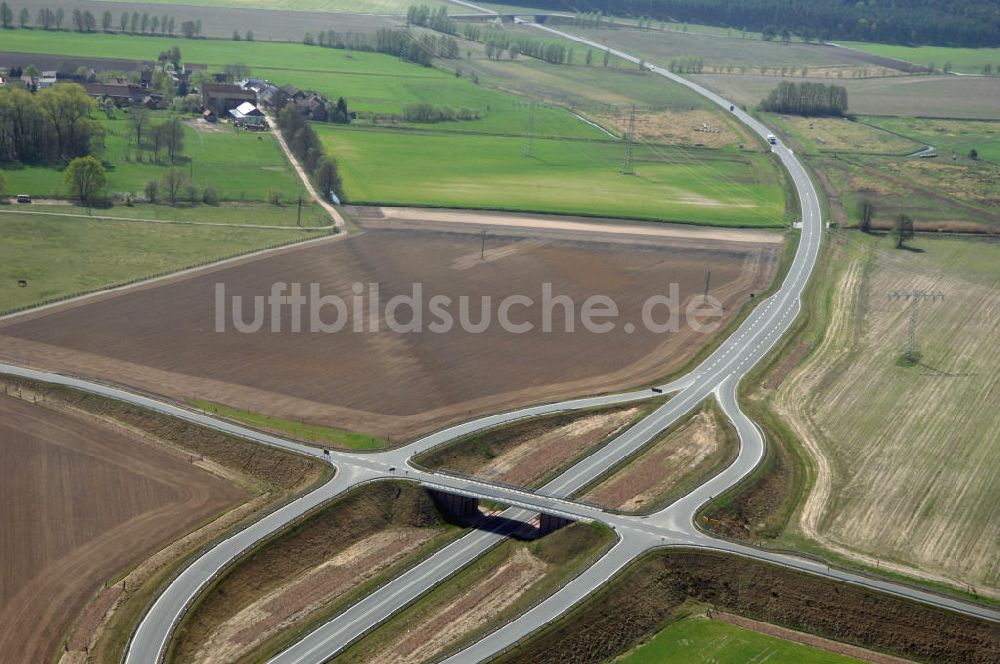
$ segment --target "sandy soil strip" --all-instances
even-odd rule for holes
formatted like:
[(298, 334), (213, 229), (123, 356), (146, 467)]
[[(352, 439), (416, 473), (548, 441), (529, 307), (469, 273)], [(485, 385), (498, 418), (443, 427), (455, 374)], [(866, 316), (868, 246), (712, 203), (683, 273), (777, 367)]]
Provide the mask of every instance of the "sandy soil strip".
[(659, 442), (608, 480), (586, 494), (584, 498), (606, 506), (628, 512), (640, 510), (648, 503), (669, 491), (673, 485), (688, 473), (696, 469), (704, 460), (718, 449), (720, 442), (717, 428), (712, 413), (702, 412), (696, 415), (682, 428)]
[(606, 233), (622, 236), (664, 237), (739, 242), (779, 244), (784, 240), (782, 233), (741, 229), (728, 229), (670, 224), (652, 222), (646, 223), (618, 221), (578, 220), (570, 218), (547, 217), (479, 212), (479, 211), (384, 207), (380, 209), (385, 219), (408, 221), (442, 222), (459, 224), (488, 225), (528, 229), (560, 230), (577, 232)]
[(909, 660), (869, 650), (856, 646), (835, 641), (771, 624), (757, 621), (727, 613), (712, 611), (710, 618), (718, 620), (760, 633), (780, 638), (835, 653), (878, 664), (906, 664)]
[(267, 593), (212, 630), (194, 658), (195, 662), (218, 663), (230, 662), (251, 651), (269, 638), (368, 580), (406, 555), (416, 547), (434, 536), (434, 529), (406, 528), (395, 528), (378, 532), (357, 542), (330, 559)]
[(487, 577), (467, 590), (464, 594), (423, 620), (368, 661), (383, 664), (416, 664), (427, 660), (462, 636), (482, 626), (497, 616), (533, 584), (544, 576), (547, 566), (544, 562), (534, 556), (525, 548), (521, 548), (514, 555)]
[(486, 479), (521, 485), (531, 483), (583, 450), (624, 427), (637, 415), (639, 408), (631, 408), (620, 412), (590, 415), (548, 431), (538, 437), (526, 440), (482, 467), (475, 475)]

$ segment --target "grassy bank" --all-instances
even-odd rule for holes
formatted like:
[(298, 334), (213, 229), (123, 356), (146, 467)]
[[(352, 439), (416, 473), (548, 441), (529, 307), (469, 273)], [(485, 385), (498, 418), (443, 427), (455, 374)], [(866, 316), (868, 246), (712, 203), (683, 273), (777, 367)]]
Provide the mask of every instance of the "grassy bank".
[[(126, 221), (96, 221), (73, 218), (68, 219), (34, 215), (2, 214), (0, 222), (0, 312), (173, 271), (281, 243), (315, 237), (302, 231), (160, 224)], [(26, 287), (18, 286), (18, 280), (26, 280)]]

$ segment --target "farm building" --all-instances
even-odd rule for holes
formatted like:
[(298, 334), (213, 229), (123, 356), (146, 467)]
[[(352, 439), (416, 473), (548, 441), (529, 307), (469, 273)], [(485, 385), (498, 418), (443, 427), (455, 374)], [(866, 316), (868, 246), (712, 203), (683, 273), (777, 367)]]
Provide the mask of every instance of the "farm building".
[(256, 94), (251, 90), (246, 90), (238, 85), (226, 84), (203, 84), (202, 89), (202, 102), (203, 108), (211, 110), (218, 116), (228, 116), (229, 111), (238, 107), (245, 102), (256, 103)]
[(249, 102), (244, 102), (236, 108), (229, 111), (229, 115), (238, 126), (255, 127), (257, 128), (265, 126), (265, 115), (255, 106)]
[(116, 104), (120, 105), (127, 104), (138, 104), (143, 103), (144, 98), (148, 96), (147, 91), (138, 85), (114, 83), (83, 83), (82, 86), (89, 96), (96, 98), (109, 98)]

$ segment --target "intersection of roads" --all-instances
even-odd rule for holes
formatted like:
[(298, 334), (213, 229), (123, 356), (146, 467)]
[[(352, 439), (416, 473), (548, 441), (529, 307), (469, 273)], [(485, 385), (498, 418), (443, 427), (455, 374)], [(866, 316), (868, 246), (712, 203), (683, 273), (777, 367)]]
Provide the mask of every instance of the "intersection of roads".
[[(131, 637), (125, 659), (127, 664), (147, 664), (161, 660), (177, 622), (202, 589), (241, 554), (266, 537), (333, 498), (366, 482), (404, 478), (432, 489), (511, 506), (503, 516), (524, 522), (540, 512), (572, 520), (604, 523), (615, 531), (617, 542), (592, 566), (521, 616), (450, 658), (448, 662), (479, 662), (505, 650), (555, 619), (606, 583), (628, 563), (657, 547), (703, 548), (743, 556), (930, 604), (984, 619), (1000, 621), (999, 611), (889, 581), (847, 572), (807, 558), (766, 551), (709, 536), (694, 526), (697, 510), (747, 476), (763, 458), (765, 441), (760, 429), (739, 409), (737, 391), (741, 378), (766, 355), (788, 329), (801, 309), (801, 298), (816, 261), (824, 230), (818, 198), (809, 176), (792, 151), (779, 143), (771, 147), (791, 176), (801, 207), (801, 233), (798, 248), (783, 282), (773, 295), (763, 300), (725, 341), (686, 376), (657, 388), (542, 405), (486, 416), (442, 430), (400, 448), (378, 453), (352, 453), (323, 450), (255, 430), (144, 394), (80, 378), (0, 364), (0, 372), (72, 387), (130, 403), (252, 441), (327, 460), (337, 468), (331, 480), (210, 548), (180, 573), (154, 601)], [(413, 456), (476, 431), (541, 415), (644, 400), (670, 394), (670, 399), (641, 421), (534, 492), (461, 476), (423, 470), (409, 463)], [(646, 516), (621, 515), (572, 498), (573, 494), (627, 458), (708, 398), (715, 398), (739, 435), (740, 454), (728, 468), (659, 512)], [(328, 660), (377, 625), (493, 547), (505, 537), (503, 533), (473, 530), (375, 591), (276, 655), (271, 662), (286, 664), (314, 664)], [(651, 72), (686, 86), (727, 110), (764, 139), (770, 132), (766, 127), (722, 97), (653, 64), (643, 64)], [(640, 59), (606, 46), (537, 24), (529, 25), (640, 64)]]

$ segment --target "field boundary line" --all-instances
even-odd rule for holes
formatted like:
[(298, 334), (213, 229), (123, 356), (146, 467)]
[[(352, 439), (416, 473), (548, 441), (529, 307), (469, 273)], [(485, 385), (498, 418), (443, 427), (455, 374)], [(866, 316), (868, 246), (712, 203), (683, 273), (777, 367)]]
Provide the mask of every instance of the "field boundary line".
[(267, 114), (265, 118), (285, 156), (293, 167), (310, 196), (323, 207), (332, 219), (337, 230), (341, 232), (346, 231), (346, 222), (337, 209), (324, 197), (319, 196), (312, 182), (303, 167), (291, 151), (282, 133), (271, 116)]
[(119, 217), (104, 215), (77, 214), (61, 212), (54, 212), (31, 210), (6, 210), (0, 209), (0, 214), (17, 214), (87, 219), (99, 221), (146, 222), (151, 223), (185, 225), (257, 229), (268, 230), (286, 230), (307, 232), (329, 230), (334, 229), (335, 225), (309, 227), (248, 224), (240, 224), (224, 222), (219, 223), (189, 220), (157, 219), (151, 219), (136, 217)]

